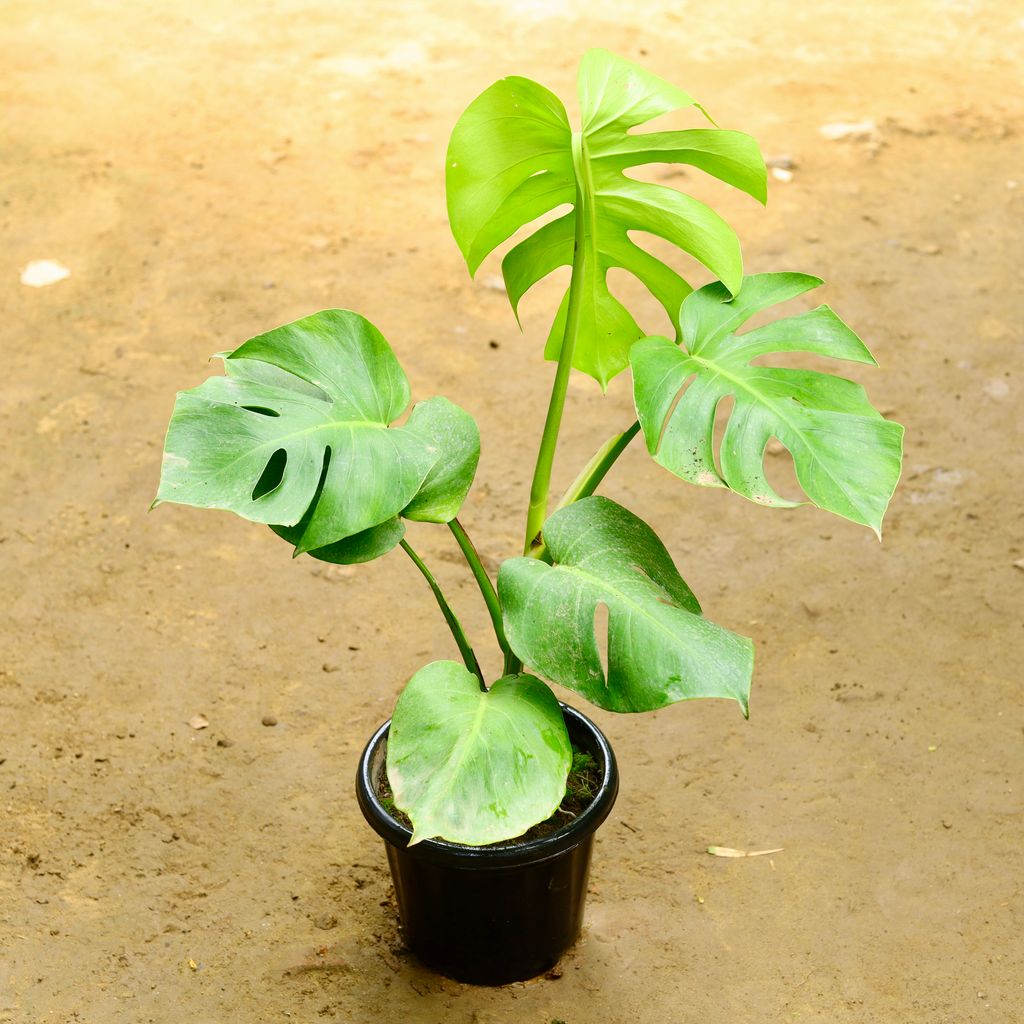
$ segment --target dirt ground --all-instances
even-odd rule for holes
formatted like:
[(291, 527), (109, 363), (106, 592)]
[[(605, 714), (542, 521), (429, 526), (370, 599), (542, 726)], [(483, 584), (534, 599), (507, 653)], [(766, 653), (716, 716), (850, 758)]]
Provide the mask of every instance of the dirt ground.
[[(1023, 570), (1020, 354), (1024, 199), (1024, 11), (1015, 2), (613, 3), (608, 0), (386, 3), (267, 2), (141, 3), (0, 3), (3, 138), (0, 285), (4, 385), (0, 391), (2, 625), (0, 664), (0, 1022), (450, 1021), (482, 1024), (759, 1022), (1006, 1024), (1024, 1019), (1021, 640)], [(443, 392), (477, 415), (485, 439), (480, 474), (462, 518), (491, 560), (515, 554), (551, 369), (538, 358), (555, 288), (528, 297), (521, 336), (487, 265), (473, 284), (446, 229), (442, 160), (449, 130), (466, 103), (500, 74), (523, 73), (570, 97), (577, 57), (595, 44), (637, 60), (697, 95), (722, 125), (752, 132), (768, 156), (792, 159), (792, 181), (771, 180), (769, 208), (690, 175), (674, 182), (712, 200), (743, 237), (748, 271), (801, 270), (826, 278), (821, 295), (865, 337), (882, 366), (859, 374), (878, 404), (908, 426), (906, 468), (880, 546), (870, 533), (815, 510), (766, 511), (729, 494), (686, 487), (633, 446), (604, 487), (657, 528), (712, 619), (757, 638), (758, 661), (749, 723), (725, 702), (689, 703), (647, 716), (594, 715), (615, 744), (624, 776), (618, 805), (598, 838), (585, 934), (556, 977), (501, 989), (473, 989), (430, 975), (402, 951), (381, 844), (361, 820), (351, 786), (358, 752), (417, 666), (454, 652), (428, 592), (400, 552), (357, 570), (298, 560), (268, 530), (222, 515), (168, 506), (147, 514), (174, 392), (208, 375), (207, 357), (277, 324), (330, 305), (359, 309), (389, 337), (421, 397)], [(557, 477), (563, 485), (602, 439), (631, 419), (627, 373), (601, 398), (587, 379), (572, 386)], [(483, 638), (487, 617), (444, 529), (413, 532), (474, 634)], [(40, 257), (61, 260), (72, 276), (39, 290), (19, 283), (22, 267)], [(818, 129), (832, 121), (875, 122), (860, 138), (831, 141)], [(747, 861), (709, 858), (710, 844), (784, 852)]]

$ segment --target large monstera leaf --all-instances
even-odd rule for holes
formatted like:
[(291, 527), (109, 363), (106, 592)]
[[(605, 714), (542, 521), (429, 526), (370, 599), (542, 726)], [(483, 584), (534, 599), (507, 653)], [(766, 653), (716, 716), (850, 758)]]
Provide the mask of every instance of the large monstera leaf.
[[(680, 576), (663, 544), (643, 521), (608, 498), (597, 496), (583, 499), (553, 514), (544, 524), (543, 535), (552, 564), (524, 556), (503, 562), (499, 574), (499, 594), (504, 611), (506, 635), (514, 652), (533, 671), (574, 690), (601, 708), (618, 712), (648, 711), (685, 699), (712, 697), (736, 699), (746, 715), (753, 661), (752, 642), (704, 619), (696, 598)], [(602, 605), (606, 610), (608, 635), (604, 667), (595, 625)]]
[[(903, 428), (875, 411), (859, 384), (822, 372), (755, 365), (752, 360), (779, 353), (803, 352), (874, 365), (874, 359), (856, 335), (826, 305), (741, 334), (734, 333), (755, 313), (821, 285), (821, 279), (801, 274), (783, 273), (749, 276), (732, 299), (720, 283), (711, 284), (691, 294), (682, 305), (680, 324), (682, 347), (664, 338), (648, 338), (631, 349), (635, 404), (648, 447), (656, 461), (684, 480), (704, 486), (726, 486), (759, 504), (788, 507), (801, 503), (782, 499), (766, 480), (763, 466), (766, 447), (773, 436), (791, 453), (798, 481), (811, 503), (880, 533), (882, 518), (900, 475)], [(712, 438), (718, 402), (729, 396), (735, 400), (719, 450), (720, 471), (715, 462)]]
[(503, 677), (484, 693), (477, 678), (458, 662), (442, 661), (427, 665), (409, 680), (398, 701), (388, 734), (387, 771), (396, 806), (410, 817), (414, 828), (412, 843), (436, 837), (470, 845), (482, 845), (514, 838), (553, 814), (564, 796), (572, 752), (562, 713), (555, 695), (541, 680), (526, 674)]
[[(743, 278), (740, 246), (732, 229), (706, 205), (667, 186), (637, 181), (622, 171), (642, 164), (669, 163), (692, 165), (764, 201), (765, 167), (756, 143), (746, 134), (714, 128), (634, 134), (630, 130), (664, 113), (697, 104), (691, 96), (632, 63), (603, 50), (592, 50), (583, 57), (577, 78), (583, 129), (573, 132), (563, 104), (554, 94), (532, 80), (513, 76), (496, 82), (472, 103), (455, 126), (446, 156), (448, 209), (453, 234), (473, 274), (487, 254), (530, 222), (567, 204), (571, 211), (545, 224), (508, 252), (501, 268), (514, 311), (527, 290), (557, 268), (579, 262), (579, 326), (572, 363), (603, 385), (628, 365), (628, 349), (643, 334), (630, 313), (610, 292), (606, 280), (609, 268), (623, 268), (643, 282), (675, 322), (680, 303), (692, 289), (679, 274), (633, 242), (630, 232), (643, 232), (663, 237), (704, 264), (733, 291)], [(549, 334), (545, 356), (558, 359), (568, 307), (568, 291)]]
[(326, 310), (251, 339), (226, 357), (227, 375), (210, 378), (198, 387), (179, 394), (167, 433), (162, 475), (155, 505), (167, 501), (207, 508), (226, 509), (252, 521), (268, 524), (302, 551), (336, 563), (366, 561), (395, 547), (405, 531), (398, 516), (436, 522), (454, 518), (469, 488), (479, 455), (479, 437), (473, 417), (442, 397), (417, 404), (404, 427), (389, 426), (406, 409), (410, 399), (408, 380), (383, 336), (365, 318), (346, 310)]

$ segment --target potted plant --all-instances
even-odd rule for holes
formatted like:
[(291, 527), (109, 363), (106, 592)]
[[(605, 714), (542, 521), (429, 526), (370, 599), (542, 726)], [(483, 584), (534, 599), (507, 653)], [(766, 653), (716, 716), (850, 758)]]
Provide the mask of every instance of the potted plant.
[[(528, 289), (560, 266), (572, 274), (548, 335), (544, 356), (557, 363), (530, 493), (523, 552), (502, 562), (495, 587), (458, 515), (473, 480), (480, 451), (477, 425), (468, 413), (442, 396), (409, 407), (410, 386), (391, 348), (376, 328), (354, 311), (326, 310), (255, 337), (223, 357), (225, 372), (178, 396), (168, 431), (157, 501), (223, 509), (269, 526), (302, 554), (334, 563), (359, 564), (401, 547), (432, 589), (461, 659), (431, 662), (405, 683), (391, 720), (372, 737), (360, 762), (356, 791), (364, 814), (386, 843), (407, 941), (429, 965), (463, 980), (500, 984), (548, 969), (579, 932), (593, 832), (608, 814), (617, 791), (616, 763), (604, 736), (583, 714), (558, 702), (550, 681), (611, 712), (642, 712), (691, 698), (732, 698), (746, 716), (754, 646), (706, 617), (657, 535), (634, 513), (595, 492), (613, 463), (639, 432), (655, 462), (690, 484), (727, 488), (764, 506), (791, 507), (767, 482), (762, 459), (773, 437), (788, 450), (808, 502), (878, 531), (901, 470), (902, 427), (881, 417), (856, 383), (826, 373), (773, 366), (779, 353), (804, 353), (869, 364), (874, 360), (856, 335), (826, 305), (742, 331), (752, 315), (816, 288), (822, 281), (796, 272), (744, 275), (737, 236), (712, 209), (675, 189), (626, 174), (637, 166), (666, 162), (698, 169), (765, 202), (765, 165), (751, 137), (714, 126), (645, 133), (633, 130), (662, 113), (697, 105), (688, 94), (605, 50), (587, 53), (579, 68), (580, 129), (573, 129), (561, 101), (538, 83), (519, 77), (498, 80), (468, 107), (453, 131), (446, 159), (450, 226), (472, 274), (496, 247), (518, 234), (501, 265), (513, 312)], [(552, 509), (550, 479), (569, 378), (574, 369), (604, 386), (629, 367), (638, 418), (605, 440)], [(481, 591), (504, 659), (504, 675), (488, 686), (464, 629), (432, 574), (404, 535), (407, 520), (447, 525)], [(648, 337), (607, 285), (609, 268), (626, 269), (646, 286), (674, 324), (674, 337)], [(635, 242), (632, 232), (655, 234), (705, 266), (715, 280), (697, 289)], [(726, 397), (734, 402), (716, 454), (716, 412)]]

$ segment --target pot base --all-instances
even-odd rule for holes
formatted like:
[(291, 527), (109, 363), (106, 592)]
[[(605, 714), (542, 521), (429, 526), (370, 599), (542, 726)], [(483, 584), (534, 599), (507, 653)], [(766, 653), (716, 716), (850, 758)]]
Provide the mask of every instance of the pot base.
[(550, 970), (578, 937), (581, 929), (594, 833), (607, 816), (617, 794), (618, 780), (614, 757), (604, 735), (582, 713), (562, 705), (572, 743), (592, 754), (602, 771), (602, 780), (595, 799), (577, 818), (551, 835), (519, 844), (494, 847), (469, 847), (430, 839), (408, 849), (410, 833), (384, 810), (377, 797), (377, 784), (384, 765), (384, 742), (389, 722), (380, 728), (365, 749), (356, 782), (360, 805), (368, 822), (384, 839), (396, 892), (402, 929), (409, 949), (428, 967), (457, 981), (485, 985), (500, 985), (529, 979)]

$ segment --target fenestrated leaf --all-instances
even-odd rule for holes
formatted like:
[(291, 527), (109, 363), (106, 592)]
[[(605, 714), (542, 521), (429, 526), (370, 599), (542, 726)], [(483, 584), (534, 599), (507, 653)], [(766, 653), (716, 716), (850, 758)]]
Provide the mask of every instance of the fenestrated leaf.
[(425, 666), (412, 677), (397, 701), (388, 736), (387, 771), (396, 806), (407, 814), (415, 827), (411, 844), (435, 837), (474, 846), (515, 838), (553, 814), (563, 798), (572, 755), (570, 743), (558, 700), (542, 681), (526, 673), (499, 679), (486, 693), (480, 690), (477, 678), (456, 661), (438, 661)]
[(414, 498), (402, 511), (402, 517), (415, 521), (446, 523), (456, 517), (472, 484), (480, 456), (480, 439), (478, 426), (470, 414), (444, 397), (439, 396), (416, 404), (407, 422), (408, 429), (422, 436), (428, 445), (438, 452), (438, 457)]
[[(798, 481), (811, 503), (880, 532), (882, 518), (900, 475), (903, 427), (882, 417), (871, 405), (859, 384), (821, 372), (752, 365), (756, 357), (785, 352), (803, 352), (874, 365), (874, 360), (859, 338), (826, 305), (738, 335), (734, 332), (756, 312), (817, 287), (821, 280), (807, 275), (785, 273), (748, 276), (734, 299), (717, 283), (702, 288), (684, 300), (680, 317), (683, 348), (664, 338), (646, 338), (631, 349), (635, 404), (647, 444), (656, 461), (684, 480), (706, 486), (725, 486), (761, 504), (787, 508), (799, 503), (781, 498), (767, 482), (763, 466), (765, 450), (772, 436), (791, 452)], [(716, 408), (727, 395), (736, 399), (720, 448), (718, 469), (714, 458), (713, 435)]]
[[(498, 584), (507, 638), (515, 654), (532, 670), (577, 692), (600, 707), (619, 712), (648, 711), (690, 698), (715, 697), (736, 699), (746, 714), (753, 659), (752, 642), (704, 619), (697, 600), (679, 574), (663, 544), (642, 520), (606, 497), (587, 497), (553, 514), (544, 525), (543, 536), (552, 564), (524, 557), (510, 559), (501, 565)], [(594, 623), (601, 605), (608, 609), (607, 672), (603, 665)]]
[(246, 342), (227, 357), (228, 376), (214, 377), (178, 397), (168, 430), (160, 488), (154, 505), (167, 500), (200, 507), (228, 509), (247, 519), (276, 526), (296, 545), (296, 553), (314, 550), (329, 561), (363, 561), (391, 549), (404, 530), (395, 518), (427, 489), (426, 512), (458, 508), (475, 464), (467, 451), (468, 415), (442, 400), (413, 415), (404, 427), (388, 427), (409, 405), (409, 383), (386, 341), (368, 321), (351, 311), (328, 310), (284, 326)]
[[(695, 103), (692, 97), (632, 63), (603, 50), (592, 50), (583, 57), (577, 78), (583, 129), (573, 132), (561, 101), (529, 78), (513, 77), (498, 81), (472, 103), (455, 126), (446, 156), (448, 207), (452, 232), (473, 274), (487, 254), (533, 220), (567, 205), (570, 212), (544, 225), (509, 251), (501, 265), (513, 310), (527, 290), (557, 268), (582, 259), (580, 325), (572, 364), (605, 384), (628, 364), (628, 349), (642, 334), (633, 317), (607, 289), (607, 272), (614, 267), (624, 268), (643, 282), (675, 322), (680, 303), (692, 289), (678, 273), (634, 243), (629, 232), (657, 234), (696, 258), (731, 288), (737, 288), (743, 275), (739, 244), (730, 227), (706, 205), (667, 186), (640, 182), (622, 173), (630, 167), (656, 162), (692, 165), (764, 201), (765, 167), (755, 142), (744, 134), (715, 128), (636, 134), (629, 130), (657, 116)], [(558, 358), (567, 305), (564, 298), (544, 350), (547, 358)], [(583, 219), (582, 246), (575, 252), (577, 216)]]

